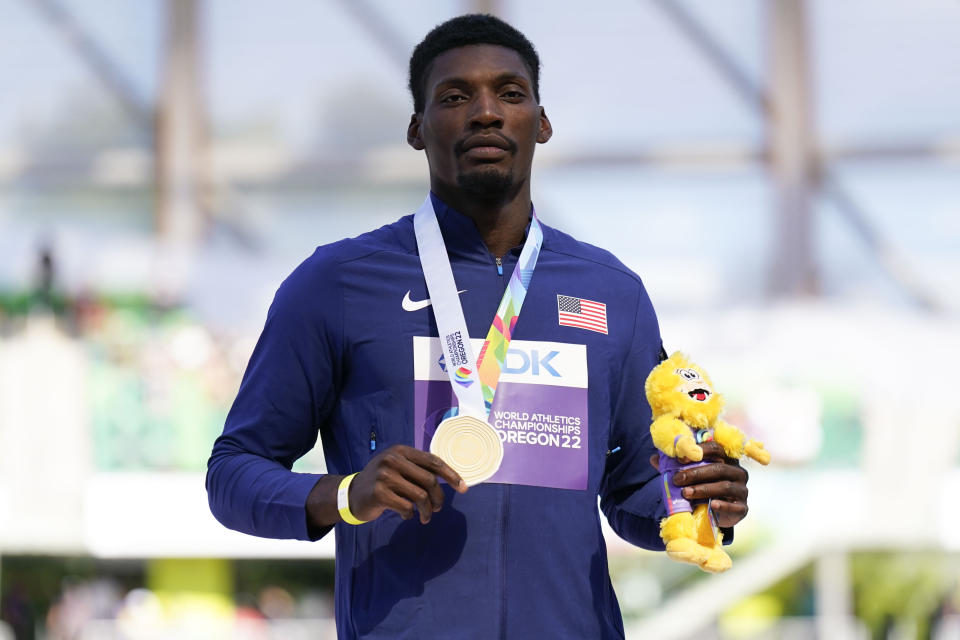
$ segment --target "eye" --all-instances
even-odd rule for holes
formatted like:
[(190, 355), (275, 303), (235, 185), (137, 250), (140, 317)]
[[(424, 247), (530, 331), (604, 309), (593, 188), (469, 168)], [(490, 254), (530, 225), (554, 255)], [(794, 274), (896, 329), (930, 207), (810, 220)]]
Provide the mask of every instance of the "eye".
[(675, 372), (682, 377), (687, 380), (694, 380), (700, 377), (697, 372), (691, 369), (679, 369)]
[(508, 90), (510, 91), (505, 91), (502, 95), (504, 98), (512, 100), (521, 100), (526, 97), (524, 93), (520, 91), (516, 90)]
[(462, 94), (458, 93), (454, 93), (441, 97), (439, 101), (442, 104), (456, 104), (466, 100), (466, 96)]

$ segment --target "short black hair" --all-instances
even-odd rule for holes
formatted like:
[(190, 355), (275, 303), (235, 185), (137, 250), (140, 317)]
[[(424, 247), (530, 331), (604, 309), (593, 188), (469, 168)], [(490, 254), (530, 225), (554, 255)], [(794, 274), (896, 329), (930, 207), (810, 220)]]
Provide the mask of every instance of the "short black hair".
[(415, 113), (422, 113), (425, 105), (425, 84), (430, 66), (437, 56), (451, 49), (474, 44), (487, 44), (501, 46), (515, 50), (524, 60), (529, 70), (533, 84), (532, 88), (535, 99), (539, 102), (539, 84), (540, 62), (539, 57), (532, 43), (519, 31), (499, 18), (485, 14), (468, 14), (453, 18), (433, 28), (415, 48), (409, 61), (409, 88), (413, 98)]

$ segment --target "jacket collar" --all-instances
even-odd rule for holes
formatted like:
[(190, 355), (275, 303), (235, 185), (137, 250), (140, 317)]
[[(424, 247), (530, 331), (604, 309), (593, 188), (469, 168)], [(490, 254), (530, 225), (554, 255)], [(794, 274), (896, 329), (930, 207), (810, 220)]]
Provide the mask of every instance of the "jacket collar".
[[(431, 191), (430, 196), (447, 250), (449, 254), (464, 258), (471, 258), (486, 262), (493, 262), (494, 258), (487, 248), (472, 219), (450, 207)], [(511, 249), (508, 253), (515, 258), (519, 256), (523, 243)], [(524, 241), (529, 230), (529, 220), (524, 235)]]

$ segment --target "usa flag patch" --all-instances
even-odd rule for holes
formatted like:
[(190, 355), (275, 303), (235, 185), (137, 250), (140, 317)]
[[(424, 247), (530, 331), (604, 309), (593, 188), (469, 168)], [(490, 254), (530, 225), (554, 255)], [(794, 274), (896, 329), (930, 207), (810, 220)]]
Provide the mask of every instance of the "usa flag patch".
[(581, 328), (601, 333), (608, 334), (606, 307), (605, 303), (598, 302), (570, 296), (557, 295), (559, 325)]

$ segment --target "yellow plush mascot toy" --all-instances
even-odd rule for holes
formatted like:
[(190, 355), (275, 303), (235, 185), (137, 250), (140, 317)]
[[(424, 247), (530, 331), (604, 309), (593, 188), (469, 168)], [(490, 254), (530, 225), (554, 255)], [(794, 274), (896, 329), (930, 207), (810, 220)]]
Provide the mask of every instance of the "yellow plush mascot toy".
[(705, 571), (718, 573), (732, 567), (732, 561), (722, 548), (722, 536), (707, 502), (690, 504), (682, 495), (679, 488), (673, 482), (673, 475), (681, 469), (709, 464), (703, 460), (703, 451), (699, 443), (715, 439), (728, 457), (738, 459), (746, 455), (766, 466), (771, 458), (762, 443), (747, 438), (742, 431), (718, 418), (725, 402), (704, 370), (691, 362), (681, 352), (676, 352), (653, 369), (646, 382), (645, 388), (653, 419), (650, 429), (653, 442), (661, 453), (659, 465), (668, 515), (661, 523), (661, 536), (666, 546), (666, 552), (672, 559), (697, 565)]

